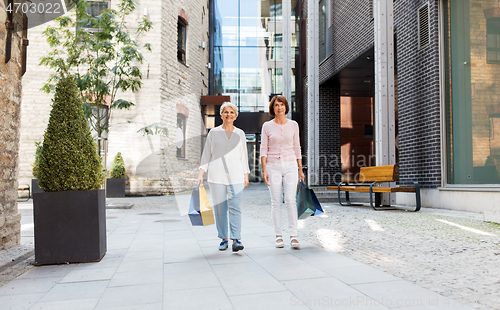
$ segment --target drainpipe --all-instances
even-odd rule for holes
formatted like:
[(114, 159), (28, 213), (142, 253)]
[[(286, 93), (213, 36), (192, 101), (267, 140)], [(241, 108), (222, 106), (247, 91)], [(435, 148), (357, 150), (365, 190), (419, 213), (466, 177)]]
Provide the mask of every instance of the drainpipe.
[[(374, 33), (375, 67), (375, 89), (374, 108), (375, 114), (374, 121), (375, 153), (377, 166), (388, 165), (393, 165), (396, 163), (395, 152), (395, 101), (394, 94), (395, 90), (394, 85), (394, 43), (393, 0), (374, 0)], [(386, 205), (395, 204), (395, 194), (383, 194), (381, 204)]]
[(308, 10), (307, 15), (307, 49), (306, 53), (307, 57), (307, 117), (308, 121), (307, 128), (307, 180), (309, 185), (317, 185), (319, 181), (319, 60), (318, 32), (319, 26), (319, 4), (317, 0), (309, 0), (307, 3)]

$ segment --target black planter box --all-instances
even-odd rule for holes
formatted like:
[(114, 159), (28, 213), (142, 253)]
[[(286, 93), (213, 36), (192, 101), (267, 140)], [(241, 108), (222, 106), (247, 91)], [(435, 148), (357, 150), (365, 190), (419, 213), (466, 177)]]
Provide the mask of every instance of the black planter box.
[(121, 197), (125, 197), (125, 179), (123, 178), (107, 178), (106, 181), (106, 197), (111, 198)]
[(92, 190), (86, 191), (42, 192), (33, 194), (34, 208), (35, 264), (38, 265), (100, 261), (107, 251), (106, 238), (106, 215), (105, 194), (104, 190)]
[(32, 179), (31, 182), (31, 186), (32, 196), (35, 193), (39, 193), (44, 191), (39, 187), (38, 183), (39, 179)]

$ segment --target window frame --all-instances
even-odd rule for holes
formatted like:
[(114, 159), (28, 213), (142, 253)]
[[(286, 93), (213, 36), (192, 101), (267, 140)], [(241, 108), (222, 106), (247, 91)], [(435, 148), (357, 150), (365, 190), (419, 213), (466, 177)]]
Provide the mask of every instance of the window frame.
[[(177, 57), (178, 61), (184, 64), (188, 63), (187, 62), (187, 31), (188, 23), (183, 18), (179, 16), (178, 18), (177, 29)], [(181, 31), (183, 31), (183, 43), (179, 42), (179, 38), (181, 38), (180, 30)]]
[[(500, 17), (491, 18), (487, 19), (486, 42), (486, 63), (491, 64), (500, 64)], [(490, 59), (488, 53), (492, 51), (497, 53), (495, 59)], [(492, 39), (491, 35), (495, 36), (495, 42), (494, 42), (496, 47), (489, 47)], [(496, 23), (496, 26), (491, 24)]]

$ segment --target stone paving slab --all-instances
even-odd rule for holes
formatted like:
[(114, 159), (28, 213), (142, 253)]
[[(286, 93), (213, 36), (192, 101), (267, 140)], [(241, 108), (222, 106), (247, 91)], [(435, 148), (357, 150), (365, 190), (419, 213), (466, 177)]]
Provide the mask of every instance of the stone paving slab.
[(429, 305), (438, 310), (445, 306), (446, 297), (318, 246), (303, 239), (301, 250), (292, 250), (288, 244), (282, 249), (275, 249), (272, 227), (253, 218), (244, 215), (243, 241), (246, 247), (243, 251), (233, 254), (230, 250), (222, 252), (217, 249), (218, 241), (214, 225), (206, 227), (192, 227), (188, 218), (170, 206), (153, 209), (149, 212), (140, 209), (120, 210), (107, 210), (108, 252), (101, 262), (93, 263), (34, 267), (19, 277), (0, 287), (0, 304), (3, 309), (206, 309), (329, 309), (333, 307), (341, 309), (390, 309)]
[[(271, 226), (269, 194), (264, 184), (252, 184), (244, 192), (242, 209), (244, 214), (242, 234), (245, 250), (237, 254), (218, 251), (215, 225), (204, 227), (192, 227), (186, 215), (190, 193), (175, 196), (133, 197), (108, 199), (109, 204), (135, 204), (130, 210), (107, 210), (108, 252), (100, 263), (34, 267), (30, 265), (30, 257), (0, 272), (0, 309), (164, 309), (193, 309), (197, 308), (234, 309), (260, 308), (265, 309), (368, 309), (473, 309), (500, 309), (498, 275), (500, 226), (482, 221), (482, 214), (435, 209), (423, 209), (417, 213), (394, 211), (375, 212), (368, 207), (346, 207), (324, 203), (325, 215), (299, 221), (299, 238), (303, 246), (300, 251), (292, 250), (287, 243), (284, 249), (274, 249), (274, 231)], [(0, 266), (33, 251), (33, 230), (32, 205), (31, 201), (18, 204), (22, 217), (21, 246), (0, 253)], [(143, 292), (148, 300), (127, 295), (132, 292)], [(26, 287), (26, 292), (19, 294), (19, 287)], [(235, 281), (234, 277), (241, 279), (242, 283)]]

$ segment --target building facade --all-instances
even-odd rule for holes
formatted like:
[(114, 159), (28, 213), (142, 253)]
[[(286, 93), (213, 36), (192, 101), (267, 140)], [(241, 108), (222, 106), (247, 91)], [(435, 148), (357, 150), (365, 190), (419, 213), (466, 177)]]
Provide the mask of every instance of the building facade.
[[(352, 167), (374, 165), (367, 156), (383, 156), (372, 139), (377, 133), (377, 125), (384, 125), (373, 111), (378, 97), (375, 83), (379, 80), (377, 65), (384, 66), (378, 53), (381, 45), (393, 46), (387, 56), (395, 61), (388, 69), (394, 77), (389, 86), (394, 89), (394, 142), (390, 144), (396, 155), (394, 162), (399, 168), (399, 183), (403, 185), (416, 180), (422, 185), (422, 206), (483, 212), (488, 219), (498, 218), (500, 207), (500, 188), (498, 147), (500, 102), (498, 98), (500, 18), (500, 5), (494, 0), (378, 1), (350, 0), (346, 1), (318, 1), (326, 10), (324, 37), (320, 37), (320, 49), (324, 49), (319, 60), (320, 105), (335, 108), (340, 105), (341, 133), (351, 132), (348, 139), (344, 135), (340, 141), (344, 176), (348, 171), (345, 166)], [(393, 14), (384, 27), (394, 30), (383, 39), (380, 33), (380, 19), (388, 17), (389, 8)], [(398, 192), (396, 202), (405, 205), (414, 205), (414, 196)], [(338, 119), (327, 119), (320, 117), (320, 124), (336, 124)], [(372, 114), (371, 135), (369, 122), (366, 116)], [(333, 93), (334, 98), (322, 101), (328, 95)], [(359, 164), (357, 154), (366, 160)], [(355, 120), (364, 119), (364, 123)]]
[(299, 121), (299, 126), (302, 127), (300, 114), (301, 110), (301, 74), (303, 70), (300, 65), (300, 27), (301, 1), (295, 0), (284, 1), (278, 0), (211, 0), (210, 5), (210, 61), (211, 65), (210, 80), (210, 96), (203, 105), (206, 118), (211, 125), (209, 129), (222, 123), (218, 115), (218, 110), (222, 102), (228, 99), (237, 105), (240, 113), (234, 125), (244, 130), (247, 136), (251, 181), (260, 181), (260, 137), (262, 124), (272, 118), (268, 115), (271, 96), (278, 94), (284, 95), (288, 100), (291, 107), (289, 117)]
[(0, 166), (1, 173), (0, 180), (0, 250), (8, 249), (20, 243), (21, 216), (18, 212), (17, 202), (19, 151), (20, 111), (21, 107), (22, 87), (21, 80), (25, 70), (25, 62), (27, 39), (27, 21), (22, 12), (7, 12), (4, 0), (0, 4), (0, 117), (1, 121), (0, 132), (1, 155)]
[[(124, 159), (127, 172), (126, 193), (130, 195), (156, 195), (173, 193), (188, 189), (194, 185), (201, 155), (203, 137), (206, 132), (201, 112), (200, 101), (201, 96), (208, 95), (208, 17), (209, 9), (207, 1), (197, 0), (157, 0), (147, 1), (141, 0), (128, 22), (131, 32), (144, 16), (153, 22), (152, 30), (136, 39), (140, 46), (146, 43), (151, 43), (152, 52), (141, 50), (146, 60), (141, 64), (137, 64), (143, 75), (143, 87), (137, 92), (118, 93), (117, 97), (132, 102), (136, 105), (127, 110), (112, 110), (107, 137), (107, 155), (106, 167), (109, 171), (114, 156), (120, 151)], [(50, 111), (52, 94), (46, 94), (40, 90), (49, 77), (53, 72), (47, 67), (39, 65), (40, 59), (49, 51), (49, 47), (42, 34), (48, 24), (44, 24), (30, 29), (31, 47), (27, 63), (28, 71), (23, 82), (24, 94), (21, 112), (20, 170), (19, 179), (20, 183), (29, 183), (32, 176), (32, 165), (34, 161), (35, 143), (42, 141)], [(137, 130), (155, 124), (168, 129), (168, 134), (145, 135)], [(116, 9), (118, 1), (93, 1)]]

